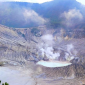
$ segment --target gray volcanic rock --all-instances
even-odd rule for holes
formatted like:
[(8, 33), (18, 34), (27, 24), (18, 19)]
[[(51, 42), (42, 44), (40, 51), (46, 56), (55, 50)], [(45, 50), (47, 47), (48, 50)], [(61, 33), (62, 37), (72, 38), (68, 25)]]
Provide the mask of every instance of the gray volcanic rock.
[[(41, 60), (48, 61), (49, 61), (49, 56), (51, 55), (47, 56), (47, 55), (49, 51), (52, 55), (56, 55), (56, 57), (58, 52), (60, 55), (53, 60), (65, 61), (69, 60), (72, 64), (72, 65), (66, 67), (56, 68), (51, 68), (40, 66), (41, 70), (42, 68), (42, 73), (43, 73), (47, 74), (45, 75), (49, 77), (61, 78), (59, 77), (68, 78), (73, 78), (77, 77), (79, 78), (85, 76), (84, 73), (85, 75), (85, 51), (84, 53), (85, 47), (84, 48), (85, 43), (85, 39), (84, 38), (80, 39), (70, 38), (72, 39), (66, 40), (65, 39), (61, 37), (55, 40), (55, 35), (52, 40), (54, 44), (50, 47), (50, 45), (46, 43), (47, 41), (44, 42), (42, 39), (42, 37), (45, 33), (42, 32), (42, 30), (40, 30), (42, 34), (42, 36), (40, 37), (38, 37), (34, 36), (31, 32), (31, 29), (27, 28), (28, 29), (11, 29), (7, 27), (5, 27), (1, 25), (0, 28), (0, 61), (2, 58), (2, 60), (4, 59), (11, 60), (7, 63), (11, 63), (9, 62), (12, 61), (14, 61), (18, 64), (16, 65), (27, 66), (29, 65), (27, 63), (28, 61), (36, 63), (37, 62)], [(47, 33), (51, 33), (52, 36), (54, 32), (51, 32), (52, 30), (52, 29), (46, 32)], [(47, 50), (48, 47), (52, 48), (51, 49), (51, 51)], [(69, 45), (72, 48), (70, 49), (69, 50)], [(58, 41), (58, 39), (61, 39), (61, 41)], [(21, 36), (24, 34), (26, 36)], [(44, 51), (42, 54), (43, 49)], [(57, 31), (55, 30), (53, 30), (53, 31)], [(70, 58), (73, 57), (73, 59)], [(11, 62), (12, 65), (13, 62)], [(50, 43), (49, 41), (48, 43)], [(52, 51), (54, 52), (51, 52)]]
[(57, 79), (60, 78), (65, 79), (69, 79), (80, 78), (85, 77), (84, 73), (85, 75), (85, 71), (82, 65), (76, 64), (72, 64), (74, 65), (70, 65), (65, 67), (59, 67), (53, 68), (45, 67), (41, 66), (43, 67), (38, 66), (42, 69), (42, 73), (43, 73), (49, 78), (53, 78)]

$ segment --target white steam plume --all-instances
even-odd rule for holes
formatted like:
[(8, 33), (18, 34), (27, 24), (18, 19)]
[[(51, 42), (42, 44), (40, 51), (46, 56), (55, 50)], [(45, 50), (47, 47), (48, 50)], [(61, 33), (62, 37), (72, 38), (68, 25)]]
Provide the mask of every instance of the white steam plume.
[(41, 38), (43, 42), (49, 46), (52, 46), (54, 42), (53, 39), (54, 39), (52, 35), (50, 34), (46, 34), (47, 35), (43, 35)]
[(45, 57), (45, 56), (49, 59), (57, 59), (58, 60), (61, 54), (61, 51), (60, 50), (63, 50), (65, 53), (66, 54), (61, 57), (65, 57), (65, 59), (69, 61), (73, 59), (74, 59), (75, 55), (76, 57), (77, 52), (74, 48), (73, 44), (67, 44), (66, 47), (66, 51), (63, 47), (63, 49), (56, 48), (58, 49), (58, 52), (57, 50), (55, 54), (54, 52), (54, 48), (53, 48), (55, 43), (54, 40), (53, 36), (50, 34), (46, 34), (48, 35), (44, 35), (41, 37), (41, 41), (38, 45), (39, 49), (41, 52), (43, 57)]
[(67, 52), (69, 53), (65, 53), (65, 57), (68, 61), (68, 58), (70, 60), (74, 59), (75, 55), (76, 57), (77, 52), (74, 48), (73, 44), (68, 44), (67, 47)]
[(42, 39), (42, 43), (40, 45), (40, 52), (41, 50), (43, 57), (45, 54), (47, 58), (52, 59), (57, 59), (60, 55), (60, 53), (56, 52), (58, 53), (53, 53), (54, 49), (53, 48), (54, 40), (52, 35), (50, 34), (46, 34), (48, 35), (44, 35), (40, 38)]
[(75, 47), (71, 44), (67, 45), (67, 50), (71, 56), (72, 53), (71, 53), (74, 48)]

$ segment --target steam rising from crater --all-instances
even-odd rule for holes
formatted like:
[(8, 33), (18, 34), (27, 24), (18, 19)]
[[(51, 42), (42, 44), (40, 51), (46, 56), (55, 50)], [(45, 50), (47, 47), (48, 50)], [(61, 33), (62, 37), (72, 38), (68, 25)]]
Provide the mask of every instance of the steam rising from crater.
[(52, 35), (50, 34), (46, 34), (48, 35), (44, 35), (41, 37), (42, 41), (42, 43), (41, 41), (39, 46), (41, 47), (39, 47), (41, 52), (42, 52), (42, 55), (45, 56), (50, 59), (54, 59), (59, 57), (60, 55), (60, 53), (53, 53), (54, 49), (53, 48), (54, 43), (54, 39)]
[[(56, 47), (57, 49), (56, 53), (55, 51), (54, 53), (54, 44), (55, 44), (58, 42), (55, 43), (54, 38), (52, 34), (45, 34), (47, 35), (43, 35), (41, 38), (41, 42), (38, 44), (39, 50), (40, 50), (43, 57), (47, 57), (49, 59), (54, 59), (58, 60), (60, 58), (62, 50), (63, 50), (63, 52), (66, 54), (62, 56), (64, 58), (69, 61), (73, 59), (76, 55), (77, 53), (75, 49), (74, 48), (73, 44), (62, 45), (65, 47), (62, 49), (60, 45), (60, 47)], [(63, 42), (63, 41), (62, 40), (62, 42)], [(60, 48), (61, 48), (61, 49), (60, 50)]]
[(76, 57), (77, 52), (74, 48), (73, 44), (68, 44), (67, 47), (67, 52), (69, 53), (65, 53), (65, 57), (67, 60), (71, 60), (74, 59), (75, 55)]

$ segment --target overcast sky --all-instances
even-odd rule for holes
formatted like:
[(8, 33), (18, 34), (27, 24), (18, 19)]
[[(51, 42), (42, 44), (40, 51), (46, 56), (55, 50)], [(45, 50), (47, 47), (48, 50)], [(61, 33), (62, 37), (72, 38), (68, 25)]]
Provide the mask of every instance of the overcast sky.
[[(30, 2), (37, 3), (41, 3), (49, 1), (53, 1), (51, 0), (0, 0), (0, 2), (5, 1), (15, 1), (26, 2)], [(85, 0), (75, 0), (77, 1), (85, 5)]]
[(0, 0), (0, 2), (11, 1), (15, 1), (24, 2), (28, 2), (37, 3), (41, 3), (51, 1), (53, 0)]

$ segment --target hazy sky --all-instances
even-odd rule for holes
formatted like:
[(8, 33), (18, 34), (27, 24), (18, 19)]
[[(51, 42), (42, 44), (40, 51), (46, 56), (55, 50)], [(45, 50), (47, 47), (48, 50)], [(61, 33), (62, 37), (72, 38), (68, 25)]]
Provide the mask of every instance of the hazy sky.
[(51, 0), (0, 0), (0, 2), (10, 1), (14, 1), (25, 2), (30, 2), (37, 3), (41, 3), (49, 1), (53, 1)]
[[(27, 2), (32, 2), (37, 3), (41, 3), (49, 1), (53, 1), (51, 0), (0, 0), (0, 2), (5, 1), (14, 1)], [(85, 5), (85, 0), (75, 0), (77, 1)]]

